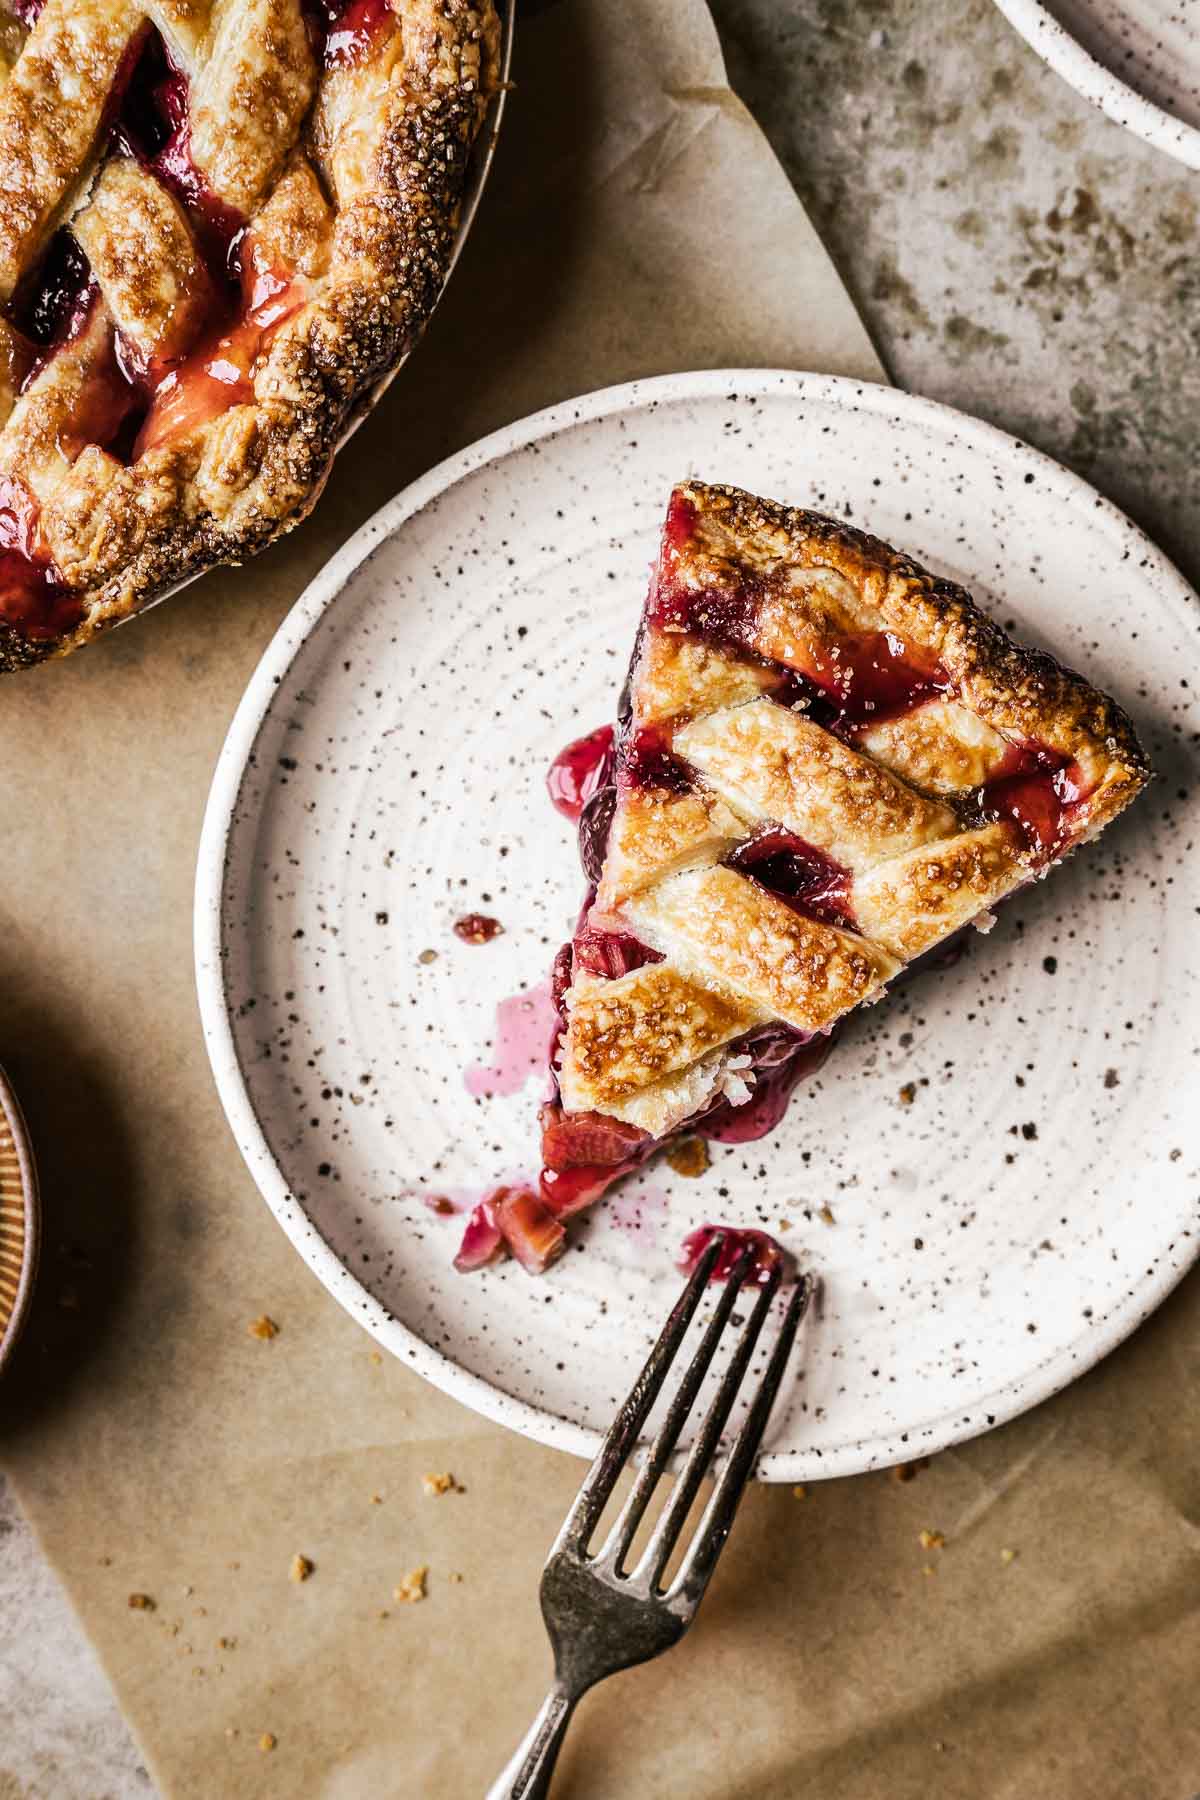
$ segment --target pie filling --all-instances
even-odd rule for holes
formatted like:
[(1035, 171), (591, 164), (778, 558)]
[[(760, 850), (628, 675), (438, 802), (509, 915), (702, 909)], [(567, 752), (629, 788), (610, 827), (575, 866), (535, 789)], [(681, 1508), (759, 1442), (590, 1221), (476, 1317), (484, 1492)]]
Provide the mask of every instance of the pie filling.
[(744, 1285), (765, 1285), (777, 1267), (790, 1274), (795, 1267), (789, 1252), (766, 1232), (752, 1228), (736, 1228), (720, 1225), (705, 1225), (688, 1234), (683, 1241), (678, 1265), (683, 1272), (692, 1274), (715, 1236), (720, 1235), (723, 1241), (708, 1279), (712, 1283), (725, 1282), (744, 1256), (749, 1252), (750, 1259)]
[[(265, 265), (248, 219), (213, 193), (192, 157), (189, 81), (159, 31), (148, 21), (132, 40), (113, 84), (101, 131), (102, 158), (131, 157), (173, 194), (186, 214), (204, 263), (208, 320), (199, 337), (146, 364), (118, 329), (110, 328), (105, 352), (90, 376), (59, 447), (71, 463), (91, 444), (128, 465), (231, 408), (254, 400), (253, 370), (278, 327), (305, 303), (305, 281), (293, 271)], [(68, 223), (55, 232), (38, 263), (22, 280), (7, 310), (14, 391), (23, 395), (57, 354), (81, 336), (100, 294), (91, 267)], [(38, 503), (17, 477), (8, 475), (0, 492), (0, 618), (29, 638), (56, 639), (80, 623), (84, 603), (67, 586), (38, 530)], [(304, 13), (315, 52), (327, 70), (362, 62), (396, 21), (388, 0), (308, 0)], [(32, 29), (44, 0), (22, 0), (11, 9)]]
[[(468, 1233), (534, 1267), (563, 1248), (562, 1224), (680, 1132), (744, 1144), (777, 1126), (797, 1085), (824, 1063), (842, 1016), (917, 966), (943, 966), (958, 954), (966, 926), (1047, 867), (1135, 795), (1147, 775), (1145, 759), (1121, 710), (1077, 677), (998, 638), (962, 591), (932, 580), (885, 547), (831, 521), (695, 482), (673, 496), (615, 727), (595, 730), (565, 748), (547, 774), (552, 803), (576, 824), (588, 892), (573, 936), (556, 957), (552, 986), (557, 1019), (549, 1054), (551, 1092), (541, 1108), (542, 1175), (514, 1207), (477, 1211)], [(757, 1280), (784, 1254), (764, 1234), (728, 1232), (716, 1278), (753, 1242)], [(684, 1245), (692, 1265), (718, 1227), (706, 1226)], [(918, 621), (927, 642), (896, 628), (899, 619)]]

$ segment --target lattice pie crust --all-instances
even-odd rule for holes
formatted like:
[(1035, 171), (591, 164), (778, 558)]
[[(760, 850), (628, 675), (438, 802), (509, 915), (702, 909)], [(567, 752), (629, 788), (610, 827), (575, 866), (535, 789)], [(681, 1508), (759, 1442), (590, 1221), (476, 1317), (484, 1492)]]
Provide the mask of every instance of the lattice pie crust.
[(449, 261), (468, 154), (498, 79), (499, 27), (492, 0), (13, 0), (0, 25), (0, 667), (14, 668), (80, 645), (178, 580), (214, 562), (240, 560), (298, 521), (314, 500), (353, 408), (411, 344), (436, 299)]

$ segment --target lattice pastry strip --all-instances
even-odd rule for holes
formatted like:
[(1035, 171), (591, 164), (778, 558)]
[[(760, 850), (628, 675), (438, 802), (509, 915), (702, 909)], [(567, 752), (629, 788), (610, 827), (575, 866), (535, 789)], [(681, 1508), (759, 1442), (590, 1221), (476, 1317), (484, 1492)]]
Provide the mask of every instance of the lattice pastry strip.
[[(609, 796), (602, 865), (561, 985), (561, 1032), (553, 1063), (560, 1100), (545, 1110), (546, 1197), (597, 1191), (655, 1141), (695, 1119), (725, 1118), (752, 1099), (763, 1068), (776, 1070), (855, 1005), (874, 999), (905, 964), (973, 920), (1095, 832), (1137, 794), (1149, 771), (1121, 708), (1078, 676), (1005, 637), (960, 590), (937, 580), (888, 547), (828, 519), (692, 482), (675, 492), (630, 674), (630, 703), (617, 748), (614, 785), (596, 797), (584, 826), (594, 863), (598, 805)], [(598, 1140), (612, 1151), (589, 1174)]]

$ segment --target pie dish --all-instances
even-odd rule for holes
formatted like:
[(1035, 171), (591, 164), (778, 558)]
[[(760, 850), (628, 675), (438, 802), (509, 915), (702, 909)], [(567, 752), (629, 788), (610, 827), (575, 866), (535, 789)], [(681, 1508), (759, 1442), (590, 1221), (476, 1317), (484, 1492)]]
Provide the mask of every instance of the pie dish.
[(554, 1096), (543, 1106), (541, 1191), (500, 1190), (472, 1220), (459, 1264), (469, 1268), (509, 1248), (536, 1269), (562, 1248), (563, 1222), (682, 1130), (739, 1143), (764, 1135), (779, 1121), (796, 1082), (824, 1056), (835, 1024), (969, 925), (988, 930), (994, 906), (1097, 833), (1138, 794), (1150, 770), (1125, 712), (1081, 676), (1008, 637), (960, 588), (935, 578), (895, 549), (834, 519), (695, 480), (674, 490), (615, 728), (576, 742), (553, 768), (550, 791), (562, 810), (577, 812), (587, 895), (572, 941), (558, 954), (552, 979), (558, 1025), (549, 1061)]
[(8, 1360), (25, 1322), (32, 1297), (38, 1264), (40, 1231), (40, 1207), (35, 1164), (31, 1145), (19, 1103), (6, 1075), (0, 1069), (0, 1369)]
[(16, 669), (74, 649), (204, 567), (245, 558), (296, 524), (313, 504), (349, 419), (412, 344), (437, 298), (451, 255), (469, 153), (499, 79), (500, 27), (492, 0), (109, 0), (10, 0), (0, 41), (0, 669)]

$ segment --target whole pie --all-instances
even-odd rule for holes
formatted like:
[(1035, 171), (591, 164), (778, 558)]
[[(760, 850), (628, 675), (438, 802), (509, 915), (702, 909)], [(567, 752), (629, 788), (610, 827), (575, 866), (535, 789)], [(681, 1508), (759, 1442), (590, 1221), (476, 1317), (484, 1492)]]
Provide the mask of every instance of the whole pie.
[(554, 1097), (543, 1106), (540, 1190), (503, 1191), (474, 1221), (463, 1266), (511, 1247), (533, 1268), (561, 1248), (564, 1220), (681, 1131), (742, 1142), (774, 1127), (798, 1078), (823, 1054), (836, 1023), (970, 923), (987, 929), (995, 906), (1101, 830), (1142, 788), (1150, 770), (1126, 713), (1078, 674), (1009, 638), (960, 588), (932, 576), (900, 552), (833, 519), (723, 487), (688, 481), (673, 493), (615, 730), (580, 740), (556, 767), (550, 790), (564, 810), (578, 810), (587, 895), (573, 939), (559, 954), (552, 979), (559, 1023), (549, 1062)]
[(12, 669), (73, 649), (203, 567), (244, 558), (299, 521), (314, 501), (348, 420), (412, 344), (438, 296), (450, 259), (469, 153), (499, 78), (499, 24), (492, 0), (9, 0), (0, 27), (0, 667)]

